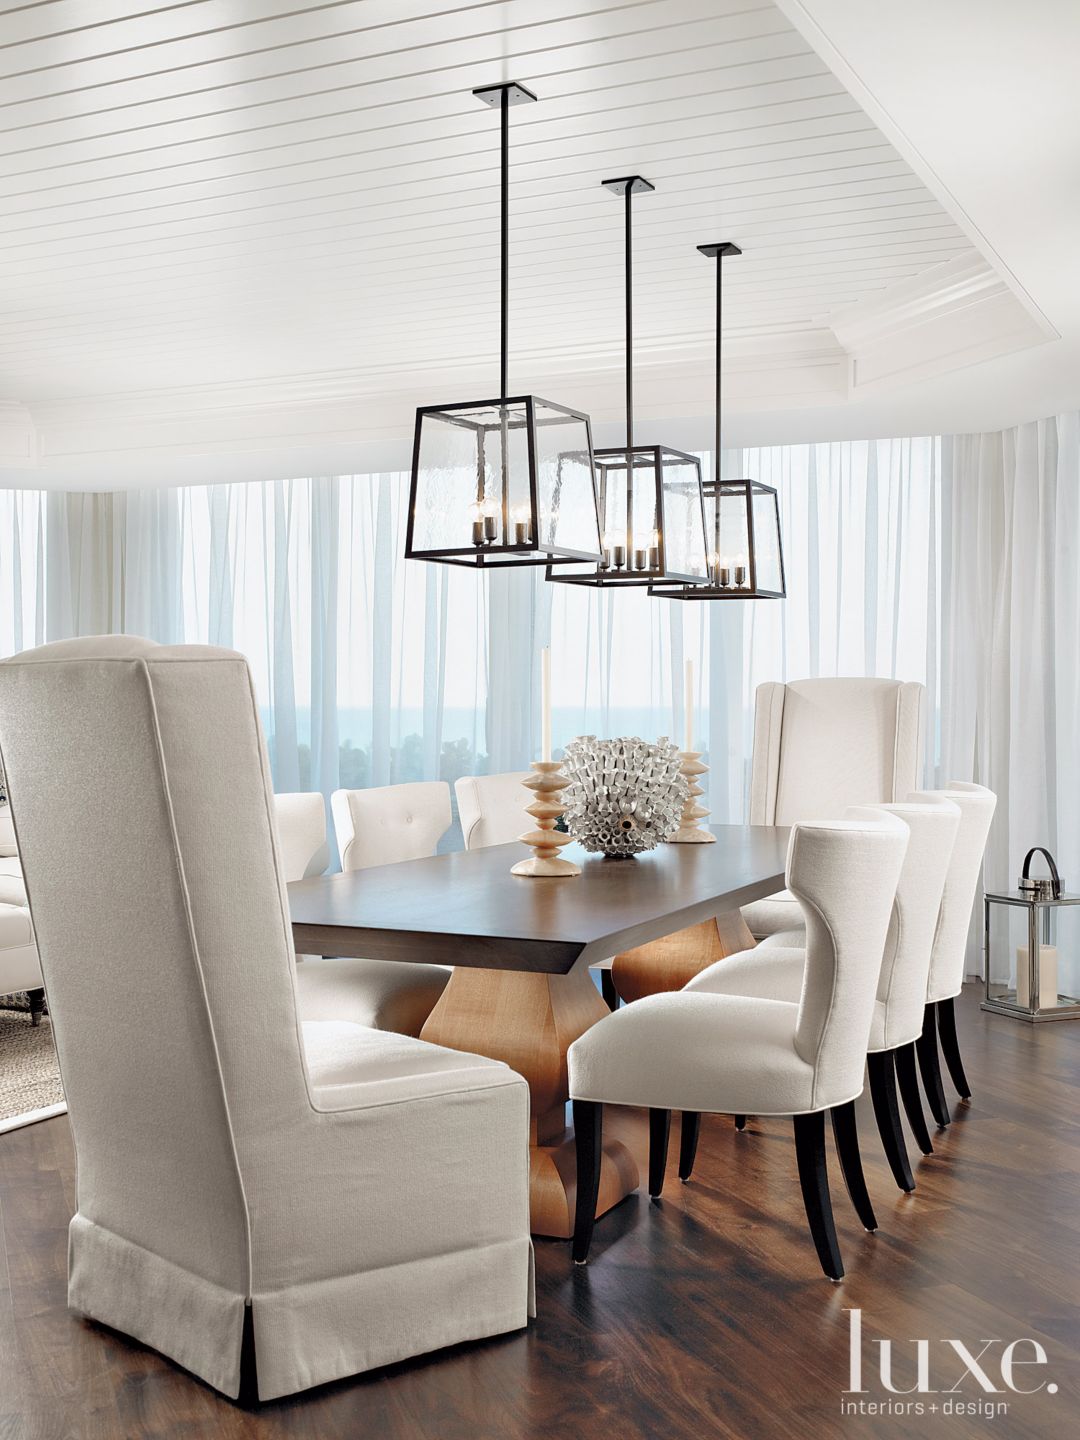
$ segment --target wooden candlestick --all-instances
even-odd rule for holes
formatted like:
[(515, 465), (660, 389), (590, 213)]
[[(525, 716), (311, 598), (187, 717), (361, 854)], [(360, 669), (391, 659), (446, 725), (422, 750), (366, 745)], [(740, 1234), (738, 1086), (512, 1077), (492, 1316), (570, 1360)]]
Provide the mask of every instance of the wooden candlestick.
[(697, 781), (697, 777), (708, 772), (708, 767), (700, 762), (700, 753), (687, 749), (680, 752), (682, 763), (679, 771), (688, 781), (688, 797), (683, 809), (678, 830), (667, 838), (668, 843), (714, 843), (716, 838), (710, 831), (700, 826), (699, 822), (711, 812), (697, 804), (697, 799), (703, 792)]
[(519, 839), (535, 851), (533, 858), (518, 862), (512, 867), (511, 874), (530, 877), (564, 877), (581, 875), (581, 868), (573, 862), (560, 858), (558, 852), (562, 846), (571, 843), (572, 837), (555, 829), (555, 821), (564, 811), (558, 795), (571, 781), (561, 773), (561, 762), (544, 760), (532, 763), (533, 774), (521, 783), (535, 793), (533, 803), (526, 807), (526, 812), (536, 818), (538, 828), (521, 835)]

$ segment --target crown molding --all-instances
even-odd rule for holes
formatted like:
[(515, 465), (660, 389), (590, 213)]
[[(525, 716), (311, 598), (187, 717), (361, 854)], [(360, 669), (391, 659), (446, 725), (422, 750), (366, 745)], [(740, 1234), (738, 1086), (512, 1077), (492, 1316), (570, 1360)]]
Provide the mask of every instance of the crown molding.
[(969, 251), (914, 277), (896, 283), (877, 296), (830, 316), (827, 321), (840, 346), (850, 355), (850, 386), (852, 397), (874, 388), (926, 379), (1046, 342), (1049, 336), (993, 268), (976, 251)]

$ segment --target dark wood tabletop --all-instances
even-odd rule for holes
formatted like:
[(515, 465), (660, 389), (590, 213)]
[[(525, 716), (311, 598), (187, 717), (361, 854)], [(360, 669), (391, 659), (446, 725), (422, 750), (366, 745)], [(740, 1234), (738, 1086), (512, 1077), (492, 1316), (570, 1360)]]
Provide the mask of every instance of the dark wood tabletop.
[(664, 844), (631, 860), (609, 860), (569, 845), (561, 853), (583, 865), (580, 877), (537, 879), (510, 875), (511, 866), (527, 852), (519, 842), (298, 881), (288, 886), (296, 952), (566, 974), (580, 958), (592, 963), (766, 896), (783, 887), (788, 829), (759, 826), (714, 826), (715, 845)]

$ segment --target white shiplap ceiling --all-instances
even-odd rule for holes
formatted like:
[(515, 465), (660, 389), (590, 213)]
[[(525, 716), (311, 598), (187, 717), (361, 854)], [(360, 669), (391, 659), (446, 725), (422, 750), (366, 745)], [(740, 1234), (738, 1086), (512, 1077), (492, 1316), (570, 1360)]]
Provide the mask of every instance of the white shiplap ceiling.
[(636, 322), (642, 366), (698, 365), (702, 401), (683, 413), (707, 411), (712, 274), (694, 246), (730, 237), (746, 252), (726, 267), (725, 322), (735, 355), (837, 348), (829, 317), (855, 313), (896, 286), (974, 260), (971, 242), (771, 0), (491, 0), (465, 5), (436, 0), (279, 0), (48, 0), (0, 6), (0, 394), (40, 418), (90, 396), (146, 406), (146, 397), (206, 394), (310, 393), (312, 386), (354, 397), (359, 431), (425, 403), (493, 389), (497, 374), (498, 122), (470, 89), (509, 78), (529, 84), (541, 102), (512, 111), (512, 376), (520, 388), (559, 371), (594, 375), (602, 411), (622, 369), (620, 204), (599, 187), (603, 176), (640, 172), (658, 188), (636, 204)]

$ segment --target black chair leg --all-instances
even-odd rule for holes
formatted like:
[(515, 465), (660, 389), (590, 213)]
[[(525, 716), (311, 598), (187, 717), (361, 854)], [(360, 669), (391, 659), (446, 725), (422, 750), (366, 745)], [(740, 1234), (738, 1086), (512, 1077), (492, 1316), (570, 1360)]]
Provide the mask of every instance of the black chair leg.
[(832, 1109), (830, 1113), (836, 1148), (847, 1190), (857, 1214), (865, 1229), (870, 1232), (876, 1231), (878, 1227), (872, 1204), (865, 1182), (860, 1153), (854, 1103), (853, 1101)]
[(650, 1132), (649, 1165), (648, 1188), (651, 1199), (658, 1199), (662, 1193), (667, 1162), (671, 1117), (670, 1110), (653, 1108), (649, 1110)]
[(911, 1042), (894, 1050), (896, 1075), (899, 1092), (909, 1124), (916, 1142), (923, 1155), (933, 1155), (933, 1147), (925, 1119), (918, 1082), (915, 1043)]
[(681, 1181), (687, 1182), (691, 1177), (695, 1162), (700, 1132), (701, 1116), (695, 1112), (683, 1112), (681, 1118), (680, 1145), (678, 1172)]
[(598, 1197), (602, 1156), (602, 1105), (597, 1102), (574, 1100), (572, 1106), (576, 1154), (577, 1182), (574, 1235), (572, 1245), (572, 1257), (575, 1264), (586, 1264), (591, 1243)]
[(896, 1090), (896, 1077), (892, 1051), (868, 1054), (867, 1059), (871, 1096), (880, 1136), (895, 1182), (901, 1190), (910, 1193), (915, 1187), (901, 1127)]
[(603, 1000), (612, 1012), (619, 1007), (619, 997), (614, 984), (612, 973), (610, 969), (604, 969), (600, 971), (601, 981), (601, 991)]
[(824, 1111), (806, 1115), (793, 1116), (796, 1151), (800, 1183), (808, 1223), (822, 1269), (828, 1278), (837, 1281), (843, 1277), (844, 1271), (834, 1225), (827, 1173), (824, 1134)]
[(918, 1060), (923, 1086), (932, 1115), (940, 1128), (948, 1127), (951, 1118), (945, 1098), (941, 1079), (936, 1028), (936, 1007), (934, 1003), (928, 1003), (925, 1008), (923, 1029), (916, 1043)]
[(40, 1023), (41, 1017), (44, 1012), (45, 1002), (45, 993), (43, 987), (28, 991), (29, 1008), (32, 1026), (37, 1027)]
[(967, 1100), (971, 1099), (971, 1090), (964, 1069), (958, 1045), (955, 1020), (954, 999), (950, 998), (937, 1002), (937, 1019), (941, 1048), (952, 1081), (962, 1099)]
[(746, 1124), (746, 1115), (735, 1115), (734, 1120), (735, 1128), (737, 1131), (741, 1131), (745, 1130)]

